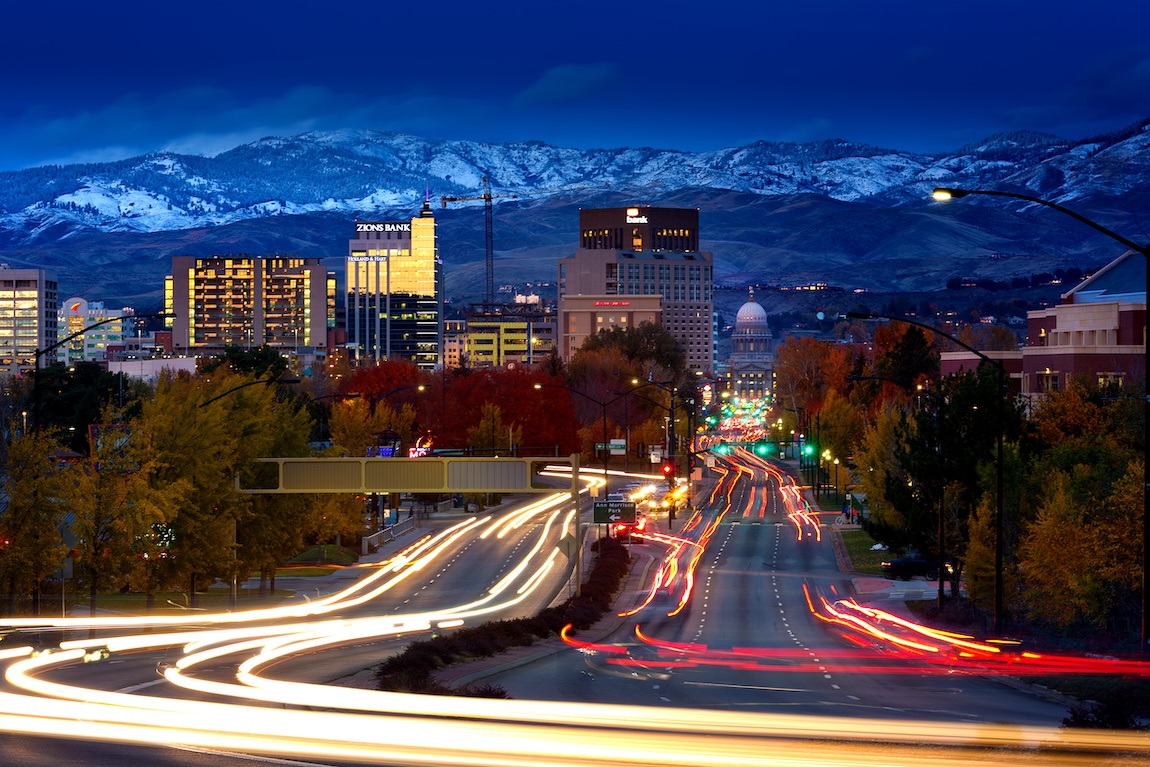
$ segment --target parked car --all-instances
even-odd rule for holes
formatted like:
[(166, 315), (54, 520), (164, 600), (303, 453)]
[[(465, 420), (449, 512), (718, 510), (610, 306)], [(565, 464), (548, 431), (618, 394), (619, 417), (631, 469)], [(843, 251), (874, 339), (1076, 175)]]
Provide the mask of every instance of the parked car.
[(938, 580), (938, 563), (915, 558), (901, 558), (881, 562), (881, 569), (884, 576), (890, 580), (908, 580), (920, 575), (928, 580)]

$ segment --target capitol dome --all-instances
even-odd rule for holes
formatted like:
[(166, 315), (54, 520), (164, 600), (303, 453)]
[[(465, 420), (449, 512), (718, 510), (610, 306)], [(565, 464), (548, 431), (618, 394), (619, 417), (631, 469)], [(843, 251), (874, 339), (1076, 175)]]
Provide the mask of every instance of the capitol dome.
[(735, 323), (737, 328), (741, 326), (754, 325), (767, 325), (767, 315), (763, 307), (753, 299), (753, 288), (750, 293), (749, 300), (740, 307), (737, 313)]

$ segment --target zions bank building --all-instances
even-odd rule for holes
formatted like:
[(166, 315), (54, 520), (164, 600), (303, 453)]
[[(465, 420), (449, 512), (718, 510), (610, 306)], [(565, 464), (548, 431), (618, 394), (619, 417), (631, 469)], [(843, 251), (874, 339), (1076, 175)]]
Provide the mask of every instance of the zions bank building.
[(346, 268), (347, 301), (346, 308), (347, 346), (349, 358), (367, 363), (390, 359), (408, 359), (422, 369), (435, 369), (443, 364), (443, 268), (437, 251), (435, 221), (429, 203), (425, 202), (419, 215), (409, 221), (356, 221), (355, 239), (350, 240)]

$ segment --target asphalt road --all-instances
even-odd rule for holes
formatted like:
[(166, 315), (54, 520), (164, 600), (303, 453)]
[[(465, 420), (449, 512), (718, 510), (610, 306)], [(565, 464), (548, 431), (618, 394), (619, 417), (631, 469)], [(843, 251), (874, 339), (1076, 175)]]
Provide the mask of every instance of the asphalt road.
[[(796, 526), (782, 503), (778, 479), (755, 472), (738, 474), (714, 493), (715, 502), (700, 513), (706, 520), (721, 519), (698, 564), (693, 595), (684, 610), (669, 616), (677, 601), (664, 593), (601, 642), (628, 649), (624, 664), (610, 652), (585, 653), (571, 649), (484, 679), (504, 687), (516, 698), (809, 714), (827, 714), (949, 722), (975, 722), (1057, 726), (1066, 714), (1066, 708), (981, 676), (903, 657), (891, 648), (872, 643), (862, 648), (817, 618), (808, 607), (809, 594), (851, 595), (851, 579), (840, 570), (828, 527)], [(662, 550), (661, 544), (647, 543), (645, 547)], [(636, 628), (647, 640), (637, 639)]]

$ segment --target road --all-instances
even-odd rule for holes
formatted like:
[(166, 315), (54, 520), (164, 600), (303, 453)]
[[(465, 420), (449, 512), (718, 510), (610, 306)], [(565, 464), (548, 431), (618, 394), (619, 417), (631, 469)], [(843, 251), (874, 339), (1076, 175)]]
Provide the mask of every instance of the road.
[[(953, 765), (983, 764), (988, 755), (969, 744), (993, 742), (1009, 747), (993, 754), (998, 765), (1031, 763), (1031, 748), (1067, 739), (1044, 725), (1050, 717), (1013, 701), (1009, 728), (995, 727), (996, 711), (975, 709), (973, 701), (995, 697), (965, 675), (956, 694), (951, 676), (907, 654), (844, 638), (821, 596), (847, 588), (818, 521), (798, 504), (792, 488), (765, 468), (729, 470), (701, 511), (679, 529), (657, 532), (637, 549), (670, 554), (648, 557), (652, 588), (641, 594), (623, 632), (585, 654), (568, 650), (499, 680), (523, 698), (507, 700), (405, 695), (333, 685), (416, 637), (488, 620), (533, 613), (561, 591), (571, 570), (563, 552), (573, 532), (573, 515), (560, 502), (464, 519), (369, 567), (343, 591), (295, 600), (275, 610), (190, 617), (51, 621), (73, 638), (46, 653), (32, 653), (7, 634), (0, 648), (6, 681), (0, 693), (0, 753), (5, 764), (51, 764), (63, 754), (85, 764), (225, 765), (252, 759), (280, 764), (547, 765), (578, 767), (603, 764), (760, 765), (768, 752), (794, 765), (918, 764), (945, 758)], [(1043, 751), (1047, 764), (1081, 764), (1080, 742), (1068, 749)], [(1150, 749), (1150, 740), (1130, 734), (1110, 738), (1107, 747)]]
[[(784, 476), (746, 454), (742, 462), (722, 480), (690, 529), (698, 532), (714, 525), (695, 575), (694, 594), (682, 610), (670, 616), (677, 604), (673, 593), (665, 590), (600, 643), (628, 648), (628, 654), (565, 652), (484, 680), (504, 686), (514, 697), (652, 706), (873, 717), (903, 720), (1057, 726), (1066, 714), (1066, 707), (1014, 689), (975, 672), (956, 672), (873, 643), (862, 648), (817, 617), (807, 604), (811, 594), (850, 595), (850, 578), (840, 570), (828, 528), (796, 520), (783, 495)], [(664, 548), (652, 540), (645, 548)]]

